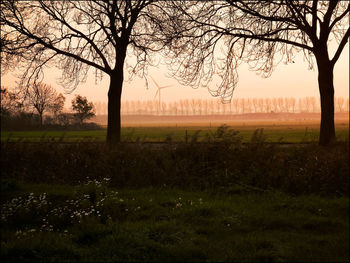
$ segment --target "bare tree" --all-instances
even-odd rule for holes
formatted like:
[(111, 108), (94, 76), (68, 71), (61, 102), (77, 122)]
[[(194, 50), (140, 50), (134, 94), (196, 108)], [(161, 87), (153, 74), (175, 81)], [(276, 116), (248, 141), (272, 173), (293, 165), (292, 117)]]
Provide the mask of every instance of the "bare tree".
[(285, 110), (284, 103), (284, 99), (282, 97), (278, 97), (280, 98), (277, 98), (278, 107), (280, 112), (284, 112)]
[(131, 114), (136, 114), (136, 108), (135, 101), (131, 101), (130, 104), (130, 108)]
[(153, 113), (153, 107), (154, 109), (153, 105), (153, 101), (152, 100), (148, 100), (147, 102), (147, 106), (149, 110), (149, 114), (152, 115)]
[(161, 105), (161, 109), (162, 115), (166, 115), (167, 113), (167, 108), (168, 110), (167, 105), (165, 102), (162, 102)]
[(222, 105), (223, 105), (221, 101), (220, 101), (218, 98), (215, 102), (216, 113), (219, 114), (221, 114)]
[(289, 100), (290, 105), (293, 113), (295, 113), (296, 103), (296, 99), (294, 97), (290, 97)]
[(270, 113), (271, 109), (271, 99), (270, 98), (266, 98), (264, 99), (265, 103), (266, 112), (269, 113)]
[[(95, 102), (94, 102), (96, 113), (96, 115), (100, 115), (101, 113), (101, 102), (99, 101)], [(122, 109), (122, 106), (121, 107)]]
[(290, 108), (290, 102), (289, 98), (285, 97), (284, 99), (284, 103), (285, 111), (288, 112), (289, 112)]
[(299, 112), (303, 112), (304, 104), (303, 100), (304, 99), (300, 98), (298, 100), (298, 108)]
[(142, 101), (142, 104), (143, 114), (147, 115), (148, 113), (148, 102), (146, 101)]
[(188, 114), (189, 116), (190, 108), (190, 104), (188, 99), (185, 99), (184, 102), (184, 108), (187, 116)]
[(245, 100), (246, 99), (242, 98), (238, 101), (240, 101), (241, 111), (242, 114), (246, 113), (245, 112), (246, 105)]
[(66, 98), (62, 95), (64, 94), (59, 93), (56, 98), (52, 105), (51, 104), (50, 110), (54, 115), (56, 117), (63, 112), (64, 105)]
[(224, 101), (226, 102), (222, 102), (222, 111), (223, 115), (226, 115), (227, 113), (227, 111), (229, 107), (229, 102), (231, 101)]
[(246, 103), (246, 105), (248, 113), (252, 113), (252, 100), (249, 98), (247, 98)]
[(272, 100), (273, 110), (275, 112), (279, 111), (278, 110), (278, 102), (277, 98), (273, 98)]
[(257, 113), (258, 111), (258, 99), (257, 98), (253, 98), (252, 101), (253, 106), (254, 108), (254, 112)]
[(139, 115), (140, 115), (142, 114), (144, 110), (143, 111), (142, 105), (140, 100), (137, 100), (135, 104), (136, 111), (135, 113)]
[[(136, 74), (145, 78), (145, 67), (154, 61), (153, 53), (162, 48), (158, 20), (164, 17), (162, 2), (154, 0), (142, 0), (138, 1), (126, 0), (47, 1), (43, 0), (31, 1), (24, 1), (6, 0), (1, 2), (1, 28), (2, 34), (1, 43), (7, 43), (1, 50), (2, 57), (15, 56), (26, 69), (23, 78), (27, 81), (42, 77), (44, 66), (50, 63), (62, 69), (62, 84), (71, 89), (75, 88), (80, 83), (85, 81), (90, 68), (94, 68), (96, 79), (101, 79), (103, 75), (109, 76), (110, 80), (108, 95), (108, 119), (107, 140), (108, 144), (112, 145), (120, 141), (120, 119), (121, 97), (124, 78), (124, 65), (131, 77)], [(127, 54), (133, 55), (135, 59), (126, 63)]]
[(264, 99), (263, 98), (259, 98), (258, 101), (259, 108), (261, 113), (264, 112)]
[(310, 112), (311, 102), (310, 98), (312, 97), (305, 97), (304, 100), (304, 110), (305, 108), (306, 112)]
[(173, 104), (173, 107), (175, 116), (177, 116), (179, 111), (178, 108), (179, 108), (179, 104), (176, 100)]
[(202, 101), (201, 99), (197, 99), (197, 101), (196, 102), (199, 115), (202, 115), (203, 110), (203, 106)]
[(239, 99), (237, 98), (233, 98), (232, 101), (233, 107), (234, 105), (235, 113), (238, 114), (239, 112)]
[(18, 108), (20, 107), (20, 103), (18, 95), (14, 92), (3, 86), (1, 86), (1, 91), (0, 89), (1, 95), (1, 116), (2, 116), (15, 113)]
[(63, 109), (65, 99), (62, 94), (57, 94), (56, 90), (49, 85), (39, 82), (38, 83), (34, 83), (29, 86), (27, 90), (24, 94), (24, 99), (28, 107), (33, 109), (37, 112), (39, 116), (40, 126), (44, 125), (43, 124), (43, 116), (45, 111), (52, 111), (55, 115)]
[(214, 104), (212, 100), (207, 100), (207, 115), (212, 114), (213, 114), (213, 109), (214, 105), (213, 107)]
[(129, 101), (126, 101), (125, 104), (125, 113), (126, 115), (130, 114), (130, 105)]
[[(286, 64), (293, 63), (293, 54), (302, 50), (310, 68), (314, 68), (314, 59), (318, 69), (318, 80), (321, 104), (320, 145), (327, 145), (335, 140), (334, 113), (334, 94), (333, 73), (334, 67), (348, 41), (349, 35), (348, 19), (349, 15), (349, 2), (336, 0), (330, 1), (307, 0), (303, 1), (277, 0), (248, 1), (240, 0), (227, 0), (225, 1), (173, 1), (177, 11), (173, 11), (176, 16), (168, 30), (176, 29), (175, 37), (171, 44), (168, 56), (172, 58), (170, 66), (174, 65), (178, 76), (185, 82), (192, 85), (207, 84), (212, 80), (212, 76), (216, 73), (222, 78), (221, 84), (211, 93), (216, 96), (221, 95), (223, 99), (229, 99), (237, 83), (237, 75), (236, 68), (242, 62), (248, 63), (251, 68), (261, 72), (264, 77), (270, 76), (276, 64), (283, 60)], [(221, 54), (225, 55), (220, 61), (217, 57), (222, 47), (226, 48)], [(338, 45), (332, 52), (329, 44), (332, 41)], [(178, 71), (178, 64), (182, 66)], [(179, 64), (173, 63), (174, 59)], [(276, 54), (280, 54), (277, 59)]]
[(204, 113), (204, 115), (208, 115), (208, 111), (209, 103), (207, 99), (204, 99), (202, 102)]
[(316, 112), (317, 110), (317, 102), (315, 97), (310, 97), (310, 102), (312, 109), (313, 112)]
[(192, 111), (192, 115), (196, 115), (197, 107), (197, 100), (193, 99), (191, 99), (190, 102), (190, 106)]
[(335, 99), (338, 111), (339, 112), (343, 112), (343, 107), (345, 100), (343, 97), (339, 97), (335, 98)]

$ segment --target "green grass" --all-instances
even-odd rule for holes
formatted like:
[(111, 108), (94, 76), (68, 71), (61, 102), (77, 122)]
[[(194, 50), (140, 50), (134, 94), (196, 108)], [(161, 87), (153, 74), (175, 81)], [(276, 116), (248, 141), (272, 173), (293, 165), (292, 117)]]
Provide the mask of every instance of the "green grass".
[[(177, 141), (181, 142), (186, 140), (186, 131), (188, 140), (198, 131), (198, 141), (205, 140), (207, 134), (211, 134), (215, 131), (217, 127), (208, 128), (202, 127), (136, 127), (134, 128), (126, 127), (122, 129), (122, 140), (129, 141), (135, 141), (137, 140), (149, 142), (161, 142), (167, 140)], [(319, 134), (319, 127), (315, 125), (311, 125), (307, 127), (299, 125), (281, 125), (275, 126), (271, 125), (263, 127), (254, 126), (246, 127), (242, 126), (230, 128), (237, 130), (243, 138), (243, 142), (248, 142), (257, 128), (264, 128), (264, 133), (267, 137), (267, 142), (286, 142), (290, 143), (309, 142), (314, 142), (318, 140)], [(94, 130), (90, 131), (5, 131), (1, 131), (1, 141), (28, 141), (32, 142), (45, 141), (53, 141), (74, 142), (87, 140), (101, 142), (105, 141), (106, 135), (106, 130)], [(336, 131), (336, 135), (339, 141), (347, 141), (349, 137), (349, 128), (345, 125), (338, 125)]]
[(212, 135), (207, 143), (185, 143), (154, 145), (139, 143), (121, 143), (111, 150), (103, 143), (96, 143), (88, 139), (75, 143), (63, 144), (41, 140), (37, 143), (1, 142), (1, 178), (0, 260), (7, 262), (76, 262), (157, 261), (190, 262), (197, 261), (258, 262), (347, 262), (349, 252), (349, 146), (347, 142), (339, 142), (325, 148), (313, 143), (302, 145), (292, 145), (267, 144), (263, 133), (255, 131), (250, 143), (242, 145), (240, 136), (233, 130), (221, 126)]
[(349, 197), (327, 198), (311, 195), (297, 197), (274, 191), (259, 193), (244, 191), (238, 186), (231, 189), (233, 193), (225, 193), (206, 191), (188, 191), (167, 188), (117, 189), (109, 187), (105, 183), (91, 182), (78, 186), (70, 186), (19, 184), (17, 190), (3, 197), (1, 227), (1, 258), (7, 262), (26, 261), (67, 262), (148, 261), (184, 262), (188, 261), (267, 262), (342, 262), (348, 261), (349, 243)]

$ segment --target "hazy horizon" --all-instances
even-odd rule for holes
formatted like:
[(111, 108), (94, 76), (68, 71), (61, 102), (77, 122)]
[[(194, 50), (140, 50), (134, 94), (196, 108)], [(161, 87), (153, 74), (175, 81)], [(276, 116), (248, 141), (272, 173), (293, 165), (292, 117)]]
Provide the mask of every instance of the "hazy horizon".
[[(317, 66), (312, 70), (308, 70), (308, 63), (304, 61), (302, 53), (296, 53), (294, 59), (295, 63), (286, 65), (282, 63), (276, 66), (274, 71), (269, 78), (263, 78), (254, 71), (250, 71), (247, 65), (243, 64), (238, 68), (239, 78), (238, 84), (233, 94), (233, 98), (252, 97), (292, 97), (299, 98), (309, 96), (319, 97), (317, 74)], [(125, 72), (122, 100), (153, 100), (157, 89), (150, 76), (161, 86), (170, 85), (172, 86), (162, 90), (161, 97), (161, 101), (167, 102), (184, 99), (209, 99), (213, 98), (206, 88), (202, 87), (195, 89), (188, 87), (182, 86), (174, 79), (167, 77), (168, 72), (165, 66), (160, 66), (159, 68), (153, 67), (149, 68), (148, 80), (149, 84), (147, 90), (145, 79), (136, 78), (129, 83), (127, 72)], [(57, 83), (61, 72), (55, 68), (46, 69), (44, 82), (51, 85), (59, 92), (63, 93), (66, 97), (66, 107), (69, 107), (71, 101), (77, 94), (85, 96), (91, 101), (107, 101), (107, 94), (109, 86), (109, 79), (106, 75), (102, 80), (96, 84), (92, 70), (90, 70), (86, 83), (81, 84), (70, 94), (64, 93), (64, 88)], [(349, 97), (349, 44), (347, 44), (338, 61), (335, 66), (334, 77), (335, 97)], [(1, 75), (1, 85), (11, 88), (15, 87), (16, 83), (16, 78), (14, 75), (20, 72), (7, 72), (7, 75)]]

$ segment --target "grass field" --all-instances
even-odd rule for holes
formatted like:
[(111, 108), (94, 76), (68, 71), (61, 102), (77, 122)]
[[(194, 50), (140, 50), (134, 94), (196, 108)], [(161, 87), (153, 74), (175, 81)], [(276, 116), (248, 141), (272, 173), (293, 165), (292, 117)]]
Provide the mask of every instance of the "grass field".
[[(17, 191), (12, 193), (2, 207), (2, 218), (1, 223), (7, 225), (2, 230), (1, 258), (7, 262), (141, 262), (272, 262), (344, 262), (348, 260), (349, 229), (348, 198), (324, 198), (316, 196), (301, 196), (295, 197), (277, 192), (254, 193), (242, 188), (231, 189), (233, 194), (148, 188), (133, 190), (119, 190), (106, 187), (97, 182), (91, 182), (82, 186), (42, 185), (18, 185)], [(98, 194), (94, 200), (90, 199), (94, 190)]]
[[(136, 143), (122, 143), (111, 150), (103, 142), (106, 130), (79, 132), (67, 132), (64, 137), (61, 132), (35, 132), (11, 133), (2, 133), (1, 152), (0, 202), (1, 206), (0, 229), (0, 262), (225, 262), (349, 262), (349, 142), (339, 142), (327, 147), (322, 147), (315, 143), (301, 145), (291, 144), (286, 147), (277, 144), (265, 143), (264, 136), (255, 132), (256, 127), (234, 127), (248, 144), (242, 144), (236, 132), (222, 128), (212, 128), (209, 143), (192, 143), (195, 132), (200, 127), (123, 128), (123, 140), (134, 140), (148, 134), (150, 140), (169, 141), (168, 135), (184, 140), (184, 134), (188, 129), (189, 143), (165, 144), (160, 147), (152, 147), (148, 144)], [(305, 127), (272, 126), (263, 126), (268, 141), (278, 141), (279, 136), (289, 136), (290, 141), (305, 141)], [(337, 130), (348, 136), (348, 126), (338, 126)], [(315, 129), (309, 127), (306, 134), (317, 134)], [(61, 140), (77, 143), (56, 143)], [(37, 141), (37, 143), (22, 143), (22, 141)]]
[[(315, 123), (309, 123), (309, 125), (292, 123), (275, 125), (277, 124), (252, 124), (244, 126), (230, 126), (230, 128), (239, 131), (239, 135), (242, 136), (243, 142), (248, 142), (256, 129), (263, 128), (267, 142), (285, 142), (289, 143), (310, 142), (314, 142), (318, 140), (319, 132), (319, 125)], [(207, 134), (212, 134), (218, 127), (189, 126), (187, 127), (170, 127), (163, 126), (159, 127), (122, 127), (122, 140), (127, 141), (132, 141), (161, 142), (166, 140), (179, 141), (186, 141), (186, 134), (189, 141), (196, 132), (200, 131), (197, 135), (199, 141), (207, 139)], [(34, 141), (59, 141), (70, 142), (87, 140), (101, 142), (105, 140), (106, 136), (106, 130), (81, 131), (6, 131), (2, 131), (1, 136), (1, 141)], [(349, 126), (345, 123), (340, 123), (336, 125), (336, 135), (338, 140), (343, 141), (348, 141), (349, 137)]]

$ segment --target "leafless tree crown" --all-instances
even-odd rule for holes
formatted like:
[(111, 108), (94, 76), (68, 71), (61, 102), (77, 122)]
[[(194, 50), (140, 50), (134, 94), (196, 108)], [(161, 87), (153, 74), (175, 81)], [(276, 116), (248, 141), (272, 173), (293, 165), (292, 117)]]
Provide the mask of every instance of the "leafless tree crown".
[[(314, 56), (323, 48), (329, 49), (331, 41), (338, 43), (335, 50), (328, 50), (328, 58), (333, 66), (338, 59), (349, 38), (349, 28), (348, 24), (349, 12), (349, 1), (279, 1), (240, 1), (227, 0), (223, 1), (173, 1), (174, 17), (171, 23), (166, 29), (173, 37), (166, 55), (169, 59), (169, 65), (182, 84), (198, 87), (199, 85), (207, 86), (214, 96), (221, 96), (223, 100), (229, 100), (237, 83), (237, 67), (241, 62), (248, 63), (251, 69), (258, 71), (263, 77), (269, 77), (278, 62), (293, 63), (295, 53), (303, 52), (310, 68), (314, 67)], [(215, 74), (223, 80), (218, 87), (210, 86)]]
[(41, 80), (43, 75), (43, 66), (53, 65), (60, 68), (63, 72), (61, 79), (62, 85), (69, 91), (73, 89), (80, 83), (85, 81), (90, 67), (94, 68), (96, 79), (101, 79), (104, 73), (109, 74), (116, 67), (122, 53), (127, 49), (127, 53), (132, 57), (126, 66), (131, 78), (135, 73), (142, 77), (146, 75), (146, 65), (155, 63), (153, 53), (162, 48), (163, 39), (159, 33), (158, 21), (162, 16), (163, 5), (154, 0), (128, 1), (107, 0), (99, 1), (95, 0), (83, 1), (20, 1), (9, 0), (1, 2), (1, 61), (3, 70), (11, 69), (14, 65), (23, 67), (23, 85), (24, 80), (28, 83), (35, 80)]

